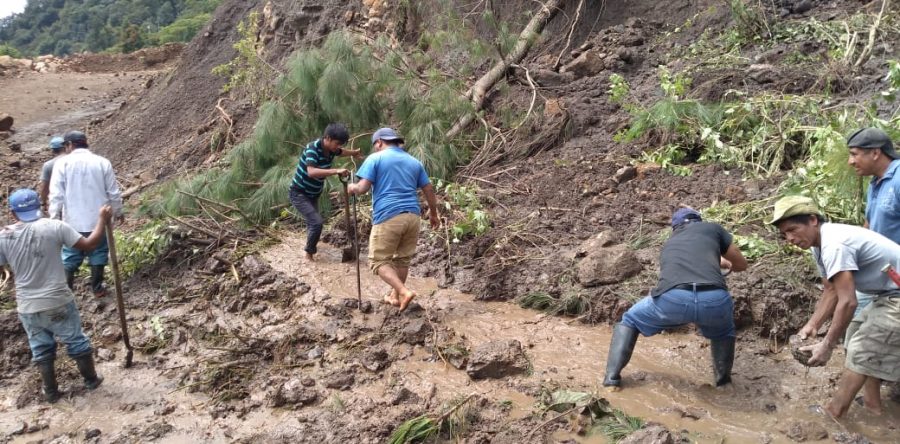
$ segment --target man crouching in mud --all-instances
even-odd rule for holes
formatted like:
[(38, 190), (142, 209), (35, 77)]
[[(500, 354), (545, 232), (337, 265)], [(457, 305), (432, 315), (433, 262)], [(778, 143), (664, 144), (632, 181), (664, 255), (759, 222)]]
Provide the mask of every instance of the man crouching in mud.
[[(887, 265), (900, 269), (900, 246), (878, 233), (861, 227), (825, 222), (817, 205), (809, 197), (789, 196), (776, 201), (771, 224), (776, 225), (788, 242), (802, 249), (810, 249), (823, 280), (823, 292), (810, 319), (799, 333), (800, 338), (814, 337), (827, 319), (832, 321), (823, 342), (800, 349), (813, 353), (808, 362), (810, 366), (824, 366), (831, 357), (832, 351), (851, 323), (859, 325), (846, 344), (845, 370), (838, 382), (837, 392), (823, 410), (837, 419), (847, 412), (856, 394), (863, 388), (865, 400), (880, 400), (880, 380), (900, 381), (900, 289), (882, 269)], [(857, 304), (856, 291), (874, 295), (874, 300), (854, 319), (853, 314)], [(867, 408), (875, 414), (881, 414), (880, 403), (867, 402)]]
[(85, 251), (92, 251), (105, 237), (105, 229), (112, 214), (111, 206), (105, 205), (100, 208), (98, 221), (89, 236), (85, 237), (63, 221), (40, 217), (41, 202), (37, 193), (30, 189), (19, 189), (9, 196), (9, 206), (16, 223), (0, 229), (0, 266), (9, 264), (15, 277), (16, 299), (18, 316), (27, 335), (32, 354), (32, 360), (38, 368), (43, 382), (43, 392), (46, 400), (53, 404), (60, 396), (55, 374), (55, 364), (57, 346), (56, 337), (66, 345), (68, 355), (75, 361), (87, 389), (92, 390), (101, 384), (102, 378), (96, 374), (90, 340), (83, 334), (80, 316), (75, 304), (72, 291), (68, 287), (60, 252), (63, 245)]
[(748, 264), (733, 241), (732, 235), (718, 224), (703, 222), (700, 214), (691, 208), (682, 208), (674, 212), (671, 222), (673, 232), (660, 253), (660, 274), (658, 284), (649, 295), (630, 308), (613, 330), (603, 385), (616, 392), (621, 386), (621, 371), (629, 362), (639, 333), (649, 336), (690, 323), (696, 323), (704, 337), (710, 339), (716, 387), (730, 383), (735, 347), (734, 305), (721, 270), (744, 271)]

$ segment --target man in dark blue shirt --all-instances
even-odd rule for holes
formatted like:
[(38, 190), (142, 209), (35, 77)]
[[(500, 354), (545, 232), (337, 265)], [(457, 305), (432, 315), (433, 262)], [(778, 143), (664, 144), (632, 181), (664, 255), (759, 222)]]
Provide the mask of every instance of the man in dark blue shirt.
[(324, 187), (325, 179), (329, 176), (338, 175), (344, 177), (349, 176), (349, 170), (342, 168), (332, 169), (333, 159), (338, 156), (356, 156), (360, 155), (360, 150), (347, 150), (342, 148), (349, 139), (349, 132), (343, 124), (333, 123), (326, 127), (323, 137), (308, 144), (301, 154), (298, 163), (289, 191), (289, 198), (292, 205), (303, 217), (307, 225), (308, 235), (305, 249), (307, 260), (314, 260), (324, 221), (318, 210), (318, 199)]

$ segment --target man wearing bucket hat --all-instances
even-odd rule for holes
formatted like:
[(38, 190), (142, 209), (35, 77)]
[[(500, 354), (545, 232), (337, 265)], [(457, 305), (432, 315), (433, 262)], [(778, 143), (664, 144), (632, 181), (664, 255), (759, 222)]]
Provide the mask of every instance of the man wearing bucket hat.
[[(872, 176), (868, 187), (865, 218), (865, 227), (882, 234), (896, 243), (900, 243), (900, 182), (895, 182), (894, 177), (900, 164), (899, 157), (888, 134), (877, 128), (864, 128), (854, 132), (846, 139), (849, 152), (848, 162), (859, 177)], [(853, 314), (855, 318), (873, 299), (875, 295), (857, 292), (857, 307)], [(856, 323), (851, 323), (845, 336), (845, 346), (855, 332)], [(894, 384), (894, 396), (900, 400), (900, 384)], [(867, 405), (877, 403), (877, 400), (870, 400), (863, 398)]]
[(432, 228), (437, 229), (440, 225), (437, 210), (436, 197), (426, 171), (421, 162), (402, 149), (404, 139), (391, 128), (381, 128), (372, 135), (372, 142), (375, 153), (369, 156), (357, 171), (360, 181), (347, 187), (350, 194), (363, 194), (373, 189), (373, 213), (368, 256), (370, 269), (393, 289), (384, 301), (397, 306), (404, 311), (417, 294), (405, 286), (410, 263), (415, 253), (421, 212), (417, 194), (418, 189), (422, 190), (429, 207), (429, 217)]
[[(123, 215), (123, 205), (120, 191), (110, 160), (90, 152), (86, 135), (80, 131), (69, 131), (63, 136), (67, 155), (59, 159), (54, 166), (50, 183), (49, 216), (63, 220), (85, 236), (89, 236), (97, 221), (97, 215), (100, 207), (107, 204), (111, 206), (116, 217), (120, 219)], [(62, 253), (69, 288), (73, 289), (75, 274), (86, 257), (90, 265), (92, 293), (97, 297), (105, 297), (104, 270), (108, 260), (108, 246), (105, 236), (95, 250), (86, 252), (64, 246)]]
[[(802, 249), (810, 249), (822, 279), (823, 291), (812, 316), (800, 331), (800, 337), (814, 337), (827, 320), (832, 320), (826, 336), (820, 343), (803, 348), (811, 353), (810, 366), (824, 366), (831, 357), (832, 351), (852, 321), (859, 324), (856, 333), (849, 339), (844, 371), (832, 400), (825, 407), (826, 412), (836, 418), (846, 413), (859, 390), (863, 389), (867, 407), (876, 414), (880, 413), (880, 380), (897, 381), (900, 377), (900, 347), (895, 339), (900, 335), (900, 289), (882, 269), (887, 265), (900, 269), (900, 245), (878, 233), (861, 227), (825, 222), (821, 211), (811, 198), (800, 196), (787, 196), (776, 202), (771, 223), (776, 226), (788, 242)], [(856, 291), (875, 295), (875, 299), (854, 319), (853, 313), (857, 305)]]
[(703, 222), (700, 213), (690, 208), (681, 208), (674, 212), (671, 222), (673, 232), (660, 253), (660, 271), (658, 284), (648, 295), (629, 309), (614, 328), (607, 360), (606, 374), (602, 384), (614, 392), (621, 387), (621, 372), (630, 359), (639, 334), (649, 336), (690, 323), (696, 323), (703, 336), (709, 339), (716, 386), (730, 384), (735, 348), (734, 306), (721, 270), (742, 271), (747, 268), (747, 262), (735, 244), (732, 235), (718, 224)]
[(100, 208), (97, 222), (91, 234), (86, 238), (63, 221), (40, 217), (40, 203), (38, 194), (30, 189), (19, 189), (9, 196), (9, 206), (16, 223), (0, 229), (0, 266), (9, 265), (14, 273), (18, 316), (26, 332), (34, 363), (38, 367), (43, 383), (43, 392), (47, 401), (53, 403), (60, 398), (55, 372), (57, 338), (66, 345), (68, 355), (74, 360), (87, 388), (91, 390), (100, 385), (103, 379), (96, 374), (90, 340), (83, 334), (80, 316), (75, 304), (73, 294), (67, 285), (62, 260), (59, 253), (62, 246), (86, 250), (93, 250), (103, 240), (106, 224), (111, 215), (111, 208), (105, 205)]
[(40, 200), (43, 206), (46, 207), (48, 203), (50, 181), (52, 176), (53, 167), (55, 163), (61, 156), (65, 154), (64, 149), (64, 141), (63, 137), (56, 136), (50, 140), (49, 146), (53, 154), (53, 158), (45, 162), (42, 167), (40, 182)]

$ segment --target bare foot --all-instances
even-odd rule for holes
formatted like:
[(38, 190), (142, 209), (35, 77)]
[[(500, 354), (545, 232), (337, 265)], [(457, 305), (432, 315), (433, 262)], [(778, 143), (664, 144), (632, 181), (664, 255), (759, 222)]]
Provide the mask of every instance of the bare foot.
[(307, 260), (311, 262), (315, 262), (315, 259), (313, 254), (307, 253), (306, 252), (305, 256)]
[(391, 305), (395, 306), (399, 306), (400, 305), (400, 301), (397, 295), (395, 290), (392, 290), (389, 294), (384, 297), (384, 302)]
[(402, 312), (407, 308), (412, 301), (417, 295), (413, 290), (408, 290), (403, 293), (400, 299), (399, 311)]
[(880, 402), (876, 403), (870, 403), (864, 398), (863, 400), (864, 406), (868, 412), (872, 415), (877, 416), (882, 416), (883, 412)]

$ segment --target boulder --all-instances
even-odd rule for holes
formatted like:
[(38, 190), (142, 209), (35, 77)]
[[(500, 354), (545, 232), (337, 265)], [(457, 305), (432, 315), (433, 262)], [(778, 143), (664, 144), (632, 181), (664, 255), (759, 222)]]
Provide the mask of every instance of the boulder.
[(580, 284), (584, 287), (619, 283), (642, 272), (642, 266), (635, 253), (624, 245), (614, 245), (588, 251), (585, 257), (579, 261), (576, 267), (576, 276)]
[(10, 131), (13, 126), (14, 122), (14, 118), (9, 115), (4, 113), (0, 113), (0, 131)]
[(607, 230), (594, 235), (583, 242), (575, 251), (575, 258), (582, 258), (600, 249), (610, 247), (621, 242), (621, 238), (615, 231)]
[(607, 66), (605, 62), (606, 55), (596, 50), (589, 50), (580, 54), (573, 60), (564, 66), (561, 70), (562, 73), (571, 73), (577, 78), (591, 76), (595, 75), (603, 71)]
[(652, 423), (647, 423), (644, 427), (630, 434), (625, 438), (618, 443), (620, 444), (674, 444), (675, 440), (670, 431), (661, 425)]
[(433, 331), (431, 327), (424, 319), (419, 318), (412, 320), (405, 325), (401, 331), (401, 341), (411, 345), (418, 345), (422, 344), (433, 335)]
[(613, 177), (614, 181), (619, 184), (629, 181), (633, 179), (637, 176), (637, 172), (636, 168), (630, 165), (626, 165), (618, 169)]
[(521, 343), (517, 340), (509, 340), (507, 341), (493, 341), (480, 345), (473, 350), (466, 368), (467, 374), (473, 379), (500, 378), (529, 372), (530, 363), (522, 348)]

